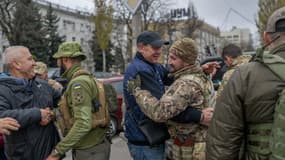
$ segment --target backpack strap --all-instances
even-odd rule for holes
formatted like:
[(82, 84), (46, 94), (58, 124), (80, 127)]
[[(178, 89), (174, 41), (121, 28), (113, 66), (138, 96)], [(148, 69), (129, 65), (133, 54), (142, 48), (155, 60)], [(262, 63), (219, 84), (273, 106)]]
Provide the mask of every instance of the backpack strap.
[[(95, 128), (98, 126), (105, 127), (109, 124), (110, 120), (110, 117), (108, 109), (109, 107), (107, 103), (106, 104), (106, 99), (104, 87), (103, 83), (98, 81), (95, 77), (93, 77), (91, 73), (89, 71), (82, 69), (80, 69), (73, 74), (72, 79), (82, 75), (88, 75), (94, 80), (97, 87), (98, 93), (96, 97), (93, 101), (93, 109), (94, 109), (92, 117), (93, 118), (92, 127)], [(96, 103), (96, 100), (97, 98), (97, 101), (100, 103)]]
[(264, 54), (263, 59), (264, 64), (276, 75), (281, 79), (284, 81), (285, 81), (285, 60), (281, 57), (277, 55), (269, 54)]
[(79, 70), (74, 73), (73, 72), (72, 79), (73, 79), (81, 75), (90, 75), (92, 74), (88, 71), (83, 69), (81, 69)]

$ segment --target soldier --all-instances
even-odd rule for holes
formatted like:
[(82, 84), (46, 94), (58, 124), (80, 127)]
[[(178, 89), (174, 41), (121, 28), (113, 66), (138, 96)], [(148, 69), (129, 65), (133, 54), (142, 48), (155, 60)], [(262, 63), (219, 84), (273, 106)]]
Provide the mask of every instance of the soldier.
[[(189, 38), (184, 38), (177, 41), (170, 47), (169, 52), (168, 63), (170, 67), (170, 71), (175, 80), (169, 87), (167, 91), (163, 95), (160, 100), (153, 96), (149, 91), (140, 89), (140, 79), (129, 80), (128, 85), (128, 89), (134, 96), (140, 108), (148, 117), (157, 122), (167, 122), (170, 135), (173, 142), (172, 152), (173, 154), (173, 159), (178, 160), (190, 160), (205, 159), (205, 141), (207, 130), (207, 126), (212, 116), (213, 108), (207, 108), (214, 106), (215, 98), (213, 85), (210, 79), (203, 71), (198, 62), (196, 62), (198, 51), (195, 42)], [(207, 117), (207, 122), (203, 125), (194, 122), (188, 123), (180, 123), (169, 120), (187, 109), (188, 105), (200, 110), (210, 110), (210, 112), (204, 112), (208, 115), (205, 115), (200, 118)]]
[(221, 85), (220, 85), (218, 90), (217, 93), (217, 98), (219, 97), (224, 87), (227, 83), (235, 69), (240, 66), (244, 64), (248, 63), (251, 58), (251, 56), (249, 55), (242, 55), (242, 53), (241, 48), (233, 44), (229, 44), (223, 48), (222, 55), (222, 57), (225, 63), (228, 67), (227, 71), (224, 73)]
[(99, 89), (95, 81), (93, 76), (87, 71), (83, 70), (80, 64), (86, 57), (82, 52), (80, 44), (73, 42), (65, 42), (59, 46), (58, 52), (52, 56), (57, 59), (57, 64), (61, 69), (62, 77), (67, 79), (69, 82), (62, 99), (60, 107), (67, 107), (68, 111), (63, 113), (63, 117), (69, 113), (71, 113), (69, 121), (73, 120), (71, 123), (66, 136), (58, 143), (52, 153), (48, 158), (48, 160), (58, 159), (66, 152), (71, 149), (73, 149), (72, 153), (75, 160), (109, 160), (110, 150), (110, 144), (108, 140), (106, 140), (106, 131), (108, 130), (108, 126), (92, 126), (94, 108), (98, 103)]
[(63, 88), (63, 86), (61, 84), (54, 80), (50, 79), (48, 79), (48, 70), (47, 65), (43, 62), (39, 62), (41, 61), (35, 63), (37, 64), (34, 67), (34, 71), (36, 75), (36, 77), (44, 80), (47, 80), (50, 85), (54, 88), (60, 91), (61, 92)]
[[(278, 99), (285, 85), (284, 80), (272, 71), (270, 67), (258, 61), (253, 61), (245, 65), (239, 67), (235, 70), (221, 94), (222, 98), (218, 98), (215, 110), (215, 113), (210, 126), (207, 139), (207, 160), (235, 160), (239, 158), (240, 149), (242, 145), (242, 141), (246, 142), (243, 148), (244, 154), (241, 156), (243, 160), (260, 160), (271, 159), (272, 149), (271, 135), (276, 133), (270, 131), (274, 127), (273, 122), (275, 121), (274, 112), (279, 112), (275, 110), (276, 104), (279, 104)], [(285, 6), (275, 11), (270, 17), (269, 16), (264, 36), (264, 42), (268, 45), (269, 53), (261, 59), (266, 60), (268, 56), (270, 63), (279, 66), (284, 66), (285, 50)], [(277, 64), (273, 57), (278, 57), (278, 62)], [(283, 147), (285, 143), (280, 143), (279, 148)], [(283, 129), (277, 132), (284, 133)], [(284, 127), (284, 123), (279, 125)], [(275, 159), (285, 159), (281, 157)], [(281, 140), (285, 138), (280, 138)]]

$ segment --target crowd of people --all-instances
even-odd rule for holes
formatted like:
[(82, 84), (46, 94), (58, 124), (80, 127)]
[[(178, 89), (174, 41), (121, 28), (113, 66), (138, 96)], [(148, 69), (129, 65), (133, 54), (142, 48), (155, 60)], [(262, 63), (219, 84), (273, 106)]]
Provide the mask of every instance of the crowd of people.
[[(262, 51), (253, 56), (243, 55), (241, 48), (231, 43), (223, 48), (221, 56), (228, 67), (218, 91), (214, 90), (211, 78), (219, 67), (219, 63), (212, 62), (201, 65), (198, 60), (198, 53), (197, 45), (193, 39), (185, 37), (175, 41), (168, 49), (168, 64), (166, 68), (158, 62), (164, 45), (169, 45), (168, 41), (163, 40), (156, 31), (142, 31), (137, 38), (137, 50), (136, 54), (125, 71), (123, 87), (126, 109), (124, 121), (124, 130), (130, 155), (135, 160), (162, 160), (166, 159), (181, 160), (230, 160), (234, 159), (251, 160), (260, 160), (272, 158), (283, 158), (272, 141), (273, 130), (281, 124), (276, 125), (275, 121), (277, 110), (276, 105), (280, 104), (279, 97), (285, 86), (284, 73), (274, 71), (285, 65), (285, 7), (276, 10), (269, 18), (264, 36), (264, 40), (268, 47), (269, 53), (264, 55)], [(77, 160), (106, 160), (110, 158), (111, 145), (107, 137), (108, 127), (108, 114), (98, 115), (102, 109), (109, 111), (102, 99), (102, 87), (87, 70), (83, 69), (80, 65), (86, 58), (79, 43), (73, 42), (63, 42), (54, 55), (62, 77), (69, 83), (65, 86), (53, 80), (48, 80), (47, 73), (47, 65), (42, 62), (35, 62), (28, 48), (24, 46), (13, 46), (6, 48), (3, 55), (4, 63), (4, 72), (0, 74), (0, 133), (4, 135), (4, 144), (5, 158), (13, 160), (58, 160), (64, 158), (66, 152), (72, 149), (72, 159)], [(117, 99), (107, 92), (106, 105)], [(105, 85), (105, 91), (115, 93), (114, 89), (108, 89)], [(285, 144), (278, 144), (279, 149)], [(285, 132), (277, 130), (279, 134)], [(111, 96), (113, 100), (107, 100)], [(167, 148), (166, 143), (170, 144)]]

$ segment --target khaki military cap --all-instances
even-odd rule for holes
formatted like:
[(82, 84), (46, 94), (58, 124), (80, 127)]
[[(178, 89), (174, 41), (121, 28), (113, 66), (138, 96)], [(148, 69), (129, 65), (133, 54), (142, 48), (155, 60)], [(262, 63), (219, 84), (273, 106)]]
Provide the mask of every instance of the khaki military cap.
[(77, 57), (81, 57), (82, 60), (85, 60), (86, 59), (86, 55), (82, 52), (82, 49), (79, 43), (75, 42), (65, 42), (61, 44), (58, 49), (57, 54), (56, 52), (53, 56), (53, 58), (72, 57), (71, 58)]

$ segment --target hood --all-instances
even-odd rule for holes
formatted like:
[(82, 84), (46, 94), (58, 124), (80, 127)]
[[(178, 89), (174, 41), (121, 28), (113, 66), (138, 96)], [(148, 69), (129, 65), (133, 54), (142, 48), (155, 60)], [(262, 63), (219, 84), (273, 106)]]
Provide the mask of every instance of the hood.
[(250, 55), (242, 55), (238, 57), (233, 60), (233, 62), (229, 68), (235, 68), (236, 67), (247, 63), (251, 60), (252, 56)]
[(15, 89), (19, 88), (17, 89), (24, 88), (30, 90), (30, 89), (32, 85), (32, 81), (34, 80), (30, 80), (29, 84), (27, 85), (24, 79), (20, 78), (17, 78), (13, 77), (6, 73), (1, 73), (0, 76), (0, 86), (6, 86), (10, 88), (15, 88)]

